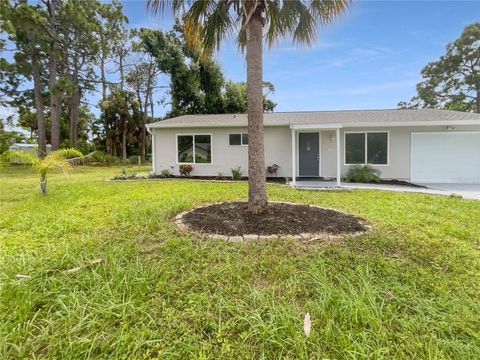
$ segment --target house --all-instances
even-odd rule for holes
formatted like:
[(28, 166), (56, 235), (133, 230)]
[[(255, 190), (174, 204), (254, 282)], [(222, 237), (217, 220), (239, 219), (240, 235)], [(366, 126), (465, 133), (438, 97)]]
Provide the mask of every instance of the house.
[[(23, 143), (13, 143), (9, 148), (9, 150), (14, 152), (17, 151), (23, 151), (31, 153), (36, 155), (38, 150), (38, 146), (37, 144)], [(47, 153), (51, 151), (51, 145), (46, 144)]]
[[(351, 166), (369, 164), (380, 170), (382, 178), (404, 180), (416, 183), (480, 183), (480, 114), (433, 109), (394, 109), (390, 110), (363, 110), (269, 113), (264, 114), (265, 136), (265, 165), (279, 164), (278, 176), (293, 178), (294, 182), (304, 178), (316, 178), (335, 179), (338, 184)], [(247, 176), (248, 160), (247, 114), (220, 114), (215, 115), (187, 115), (148, 124), (147, 129), (152, 135), (152, 160), (154, 173), (159, 174), (166, 168), (176, 175), (180, 164), (193, 164), (192, 176), (230, 176), (232, 168), (240, 166)]]

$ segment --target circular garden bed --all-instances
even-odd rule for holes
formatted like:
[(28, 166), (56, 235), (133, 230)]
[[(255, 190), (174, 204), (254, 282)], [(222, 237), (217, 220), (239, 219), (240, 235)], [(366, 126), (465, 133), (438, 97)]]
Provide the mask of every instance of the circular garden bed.
[(268, 208), (260, 213), (252, 213), (247, 210), (247, 202), (224, 202), (203, 206), (178, 214), (175, 218), (176, 224), (183, 230), (188, 230), (207, 237), (234, 241), (265, 239), (281, 237), (292, 237), (300, 239), (326, 239), (330, 240), (339, 239), (346, 235), (357, 236), (365, 234), (370, 228), (363, 219), (341, 212), (316, 206), (281, 202), (269, 202)]

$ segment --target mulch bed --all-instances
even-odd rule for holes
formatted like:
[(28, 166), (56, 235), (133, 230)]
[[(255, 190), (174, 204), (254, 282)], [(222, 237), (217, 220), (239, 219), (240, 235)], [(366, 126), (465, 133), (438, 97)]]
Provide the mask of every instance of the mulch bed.
[[(158, 179), (184, 179), (199, 180), (222, 181), (244, 181), (244, 182), (248, 181), (248, 177), (243, 177), (238, 180), (233, 180), (231, 176), (198, 176), (194, 175), (188, 176), (173, 175), (168, 177), (164, 177), (160, 175), (154, 175), (153, 178)], [(285, 184), (287, 183), (287, 179), (283, 177), (267, 177), (265, 182), (270, 183)]]
[(362, 219), (333, 210), (306, 205), (283, 203), (269, 203), (268, 209), (260, 213), (253, 214), (247, 211), (247, 202), (225, 202), (197, 208), (185, 214), (182, 218), (183, 223), (191, 230), (203, 233), (235, 236), (244, 234), (267, 235), (298, 235), (307, 233), (340, 234), (361, 232), (366, 230)]

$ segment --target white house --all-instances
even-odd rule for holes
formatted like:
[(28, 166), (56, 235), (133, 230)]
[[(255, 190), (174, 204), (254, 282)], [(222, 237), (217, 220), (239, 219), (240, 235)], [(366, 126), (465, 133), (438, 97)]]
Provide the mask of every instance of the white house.
[[(382, 178), (404, 180), (416, 183), (480, 183), (480, 114), (432, 109), (395, 109), (391, 110), (368, 110), (268, 113), (264, 115), (265, 135), (265, 155), (266, 165), (279, 164), (278, 176), (293, 178), (294, 182), (300, 178), (317, 178), (336, 179), (337, 183), (352, 165), (369, 164), (380, 170)], [(152, 135), (152, 163), (154, 174), (160, 174), (164, 168), (178, 174), (178, 166), (185, 163), (194, 165), (192, 176), (205, 176), (230, 175), (232, 168), (240, 166), (246, 175), (248, 164), (247, 114), (219, 114), (215, 115), (187, 115), (148, 124), (147, 129)]]

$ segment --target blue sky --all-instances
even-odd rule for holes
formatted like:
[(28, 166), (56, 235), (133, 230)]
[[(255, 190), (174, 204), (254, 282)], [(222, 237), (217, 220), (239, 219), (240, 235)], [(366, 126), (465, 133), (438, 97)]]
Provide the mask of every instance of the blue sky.
[[(270, 50), (264, 49), (264, 79), (274, 83), (276, 90), (274, 99), (278, 104), (276, 111), (395, 108), (400, 100), (409, 100), (415, 93), (415, 85), (420, 79), (420, 71), (428, 62), (436, 59), (444, 53), (446, 44), (458, 38), (465, 26), (480, 20), (480, 1), (361, 1), (354, 4), (349, 15), (320, 30), (317, 43), (311, 48), (298, 47), (288, 39), (282, 41)], [(216, 57), (227, 79), (245, 80), (245, 67), (244, 55), (237, 50), (233, 40), (226, 40)], [(153, 16), (146, 13), (143, 3), (138, 1), (124, 1), (124, 8), (132, 27), (170, 28), (172, 21), (168, 16)]]

